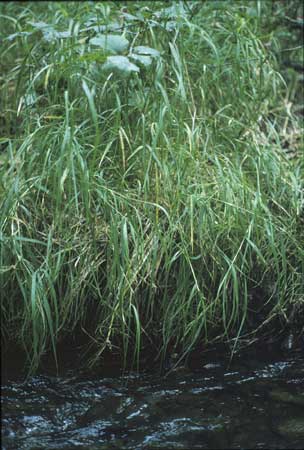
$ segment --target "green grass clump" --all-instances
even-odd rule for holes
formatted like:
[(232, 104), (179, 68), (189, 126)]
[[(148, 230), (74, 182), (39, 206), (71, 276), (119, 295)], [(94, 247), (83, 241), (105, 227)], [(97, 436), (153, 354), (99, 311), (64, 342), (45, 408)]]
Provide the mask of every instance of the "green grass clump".
[[(252, 330), (250, 318), (258, 313), (261, 323), (288, 316), (294, 305), (303, 304), (304, 243), (303, 222), (303, 146), (300, 123), (290, 110), (284, 81), (277, 69), (277, 61), (270, 49), (275, 37), (266, 32), (262, 20), (270, 11), (270, 2), (207, 1), (171, 3), (164, 2), (40, 3), (10, 3), (1, 5), (0, 27), (2, 31), (1, 66), (0, 214), (2, 325), (3, 343), (19, 342), (27, 352), (32, 371), (36, 368), (44, 352), (51, 347), (55, 355), (58, 342), (82, 327), (89, 335), (94, 347), (93, 363), (98, 361), (106, 348), (139, 359), (142, 349), (149, 347), (163, 355), (173, 346), (185, 353), (216, 338), (238, 338)], [(292, 141), (294, 152), (292, 159), (283, 150), (287, 137)]]

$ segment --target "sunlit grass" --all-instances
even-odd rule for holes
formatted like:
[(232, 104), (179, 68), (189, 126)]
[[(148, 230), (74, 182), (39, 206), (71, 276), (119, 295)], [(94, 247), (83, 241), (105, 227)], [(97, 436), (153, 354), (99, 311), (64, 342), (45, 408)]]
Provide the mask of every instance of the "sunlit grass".
[[(146, 10), (140, 3), (127, 3), (132, 14), (144, 14), (139, 26), (131, 23), (121, 30), (134, 46), (144, 45), (159, 51), (161, 56), (153, 59), (149, 68), (125, 77), (100, 70), (107, 56), (88, 44), (88, 19), (100, 25), (122, 20), (118, 4), (51, 3), (3, 4), (0, 20), (4, 39), (1, 47), (2, 87), (0, 185), (2, 331), (5, 342), (18, 341), (26, 350), (34, 371), (43, 353), (51, 347), (55, 355), (57, 342), (81, 327), (90, 335), (95, 354), (91, 362), (98, 362), (106, 348), (139, 359), (143, 348), (164, 355), (172, 346), (184, 353), (221, 335), (223, 339), (238, 337), (251, 330), (247, 318), (259, 312), (262, 321), (287, 315), (292, 304), (303, 297), (304, 241), (303, 226), (303, 145), (294, 159), (287, 159), (282, 144), (286, 136), (282, 129), (300, 129), (297, 120), (283, 104), (284, 82), (275, 68), (275, 58), (266, 49), (269, 40), (261, 32), (261, 12), (254, 1), (248, 7), (232, 1), (228, 10), (223, 2), (206, 2), (191, 19), (187, 11), (164, 21), (152, 12), (167, 7), (160, 2)], [(69, 37), (43, 39), (43, 29), (29, 23), (45, 22), (58, 32), (69, 31)], [(259, 289), (264, 295), (259, 299), (254, 293)]]

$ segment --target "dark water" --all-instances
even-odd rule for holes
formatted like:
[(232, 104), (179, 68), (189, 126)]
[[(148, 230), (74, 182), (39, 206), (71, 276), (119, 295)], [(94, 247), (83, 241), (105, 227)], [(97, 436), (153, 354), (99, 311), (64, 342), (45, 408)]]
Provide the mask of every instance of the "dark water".
[(67, 374), (63, 377), (36, 376), (23, 383), (15, 380), (5, 381), (2, 387), (2, 449), (37, 449), (168, 449), (222, 449), (231, 448), (304, 449), (304, 358), (301, 352), (291, 355), (239, 358), (230, 364), (222, 358), (207, 361), (202, 358), (192, 370), (179, 368), (166, 377), (153, 374), (130, 374), (126, 376), (95, 376), (88, 379), (75, 373)]

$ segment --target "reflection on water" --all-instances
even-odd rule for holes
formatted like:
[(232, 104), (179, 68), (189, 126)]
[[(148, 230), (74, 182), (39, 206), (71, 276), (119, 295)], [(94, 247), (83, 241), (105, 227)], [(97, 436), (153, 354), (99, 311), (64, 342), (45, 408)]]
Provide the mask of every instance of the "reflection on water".
[(304, 354), (298, 354), (274, 360), (257, 359), (235, 360), (229, 367), (227, 361), (202, 361), (192, 370), (174, 371), (166, 377), (153, 374), (132, 374), (128, 376), (104, 377), (97, 376), (86, 379), (74, 373), (64, 377), (36, 376), (26, 382), (8, 381), (2, 386), (2, 450), (43, 449), (152, 449), (279, 448), (304, 448)]

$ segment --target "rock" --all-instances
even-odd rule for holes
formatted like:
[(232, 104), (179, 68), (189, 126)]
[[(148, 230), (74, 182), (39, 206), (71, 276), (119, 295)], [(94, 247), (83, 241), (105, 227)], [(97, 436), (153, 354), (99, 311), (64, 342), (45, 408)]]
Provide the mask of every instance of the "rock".
[(281, 349), (284, 351), (292, 351), (295, 347), (295, 338), (293, 333), (289, 333), (284, 339), (281, 344)]
[(302, 335), (295, 336), (291, 331), (283, 340), (281, 344), (281, 350), (285, 352), (304, 351), (304, 336)]
[(104, 420), (109, 418), (113, 414), (118, 414), (119, 410), (122, 405), (124, 398), (121, 396), (112, 396), (110, 397), (103, 400), (105, 401), (99, 401), (93, 405), (82, 415), (77, 419), (77, 426), (87, 426), (92, 422), (96, 420)]
[(291, 439), (303, 439), (304, 441), (304, 417), (294, 417), (294, 418), (282, 420), (275, 425), (274, 430), (276, 432), (280, 435), (286, 438)]
[(165, 370), (165, 378), (167, 378), (171, 380), (175, 380), (181, 379), (185, 376), (193, 374), (192, 373), (192, 372), (184, 360), (183, 362), (182, 359), (178, 359), (180, 358), (179, 354), (175, 353), (174, 353), (169, 356), (165, 362), (164, 368)]
[(287, 391), (275, 390), (274, 390), (269, 393), (271, 399), (279, 402), (291, 404), (299, 406), (304, 406), (304, 393), (300, 393), (294, 394)]

